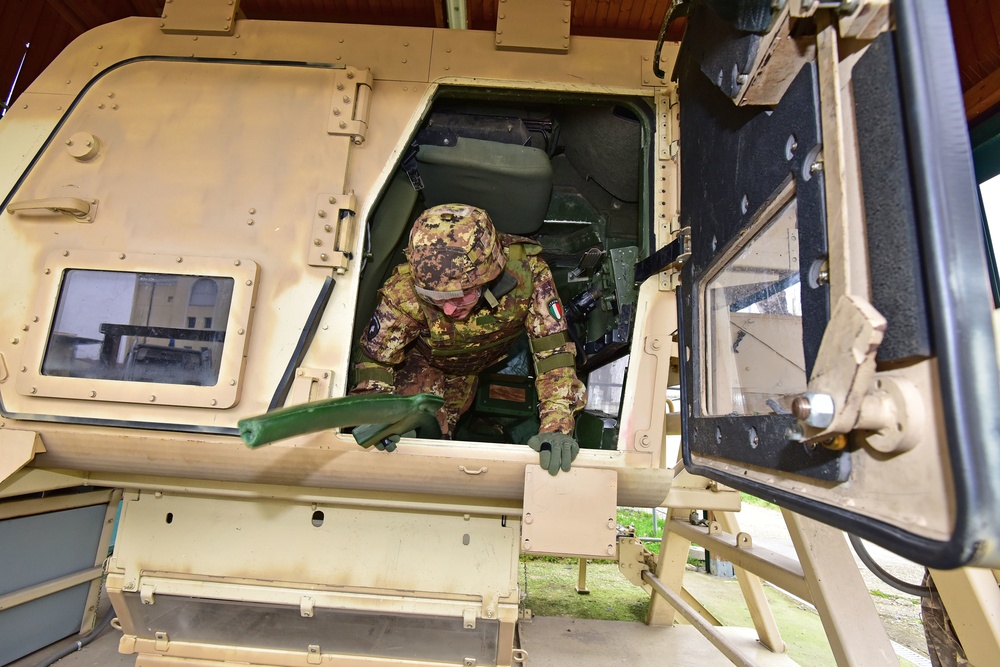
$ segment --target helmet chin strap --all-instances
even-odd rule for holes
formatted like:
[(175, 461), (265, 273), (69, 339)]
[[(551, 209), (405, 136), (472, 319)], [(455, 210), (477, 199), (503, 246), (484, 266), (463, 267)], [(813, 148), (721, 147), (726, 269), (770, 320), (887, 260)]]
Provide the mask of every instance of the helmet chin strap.
[(483, 293), (483, 297), (487, 302), (491, 308), (496, 308), (499, 304), (499, 299), (514, 289), (517, 285), (517, 279), (505, 270), (501, 274), (488, 285), (484, 286)]

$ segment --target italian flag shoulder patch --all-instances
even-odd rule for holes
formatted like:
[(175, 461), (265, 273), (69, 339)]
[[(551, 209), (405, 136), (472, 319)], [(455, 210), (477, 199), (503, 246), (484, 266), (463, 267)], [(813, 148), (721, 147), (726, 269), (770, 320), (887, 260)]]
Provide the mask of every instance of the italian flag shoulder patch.
[(563, 310), (561, 302), (556, 297), (548, 301), (547, 306), (549, 312), (557, 321), (561, 321), (563, 318)]

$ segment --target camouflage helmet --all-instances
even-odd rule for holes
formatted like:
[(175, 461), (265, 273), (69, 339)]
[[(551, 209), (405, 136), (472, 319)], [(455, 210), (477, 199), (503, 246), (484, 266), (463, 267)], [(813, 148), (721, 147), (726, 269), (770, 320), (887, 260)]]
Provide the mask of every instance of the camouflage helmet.
[(444, 204), (427, 209), (416, 219), (411, 232), (407, 253), (417, 293), (426, 298), (442, 300), (460, 297), (469, 290), (489, 283), (502, 273), (506, 260), (499, 237), (487, 213), (483, 209), (461, 204)]

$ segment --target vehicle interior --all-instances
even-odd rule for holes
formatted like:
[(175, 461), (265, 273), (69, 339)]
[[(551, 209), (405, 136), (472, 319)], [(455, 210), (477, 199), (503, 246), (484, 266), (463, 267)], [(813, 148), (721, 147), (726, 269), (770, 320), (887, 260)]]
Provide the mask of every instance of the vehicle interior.
[[(651, 243), (648, 204), (651, 106), (645, 99), (479, 94), (445, 89), (433, 101), (369, 219), (353, 340), (358, 340), (378, 301), (377, 290), (403, 260), (411, 224), (426, 208), (445, 203), (465, 203), (485, 209), (500, 232), (530, 238), (542, 246), (542, 256), (551, 268), (577, 350), (576, 371), (588, 387), (588, 405), (578, 418), (577, 438), (583, 448), (614, 449), (636, 304), (634, 264), (649, 253)], [(537, 399), (527, 338), (524, 334), (506, 360), (482, 372), (473, 407), (461, 418), (454, 437), (459, 440), (524, 444), (538, 430)]]

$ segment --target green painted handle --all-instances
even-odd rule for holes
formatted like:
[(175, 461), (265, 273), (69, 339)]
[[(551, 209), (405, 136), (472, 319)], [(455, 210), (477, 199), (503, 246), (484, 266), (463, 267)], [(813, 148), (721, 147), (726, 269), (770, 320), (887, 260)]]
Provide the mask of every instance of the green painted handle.
[[(242, 440), (249, 448), (257, 448), (282, 439), (333, 428), (352, 427), (365, 424), (380, 424), (385, 426), (372, 434), (380, 439), (392, 434), (400, 434), (416, 428), (427, 437), (436, 437), (441, 434), (434, 414), (443, 405), (444, 399), (432, 394), (420, 394), (409, 396), (390, 394), (368, 394), (329, 399), (287, 407), (261, 415), (240, 420), (238, 426)], [(367, 437), (365, 442), (358, 442), (367, 448), (376, 442), (376, 437)]]

